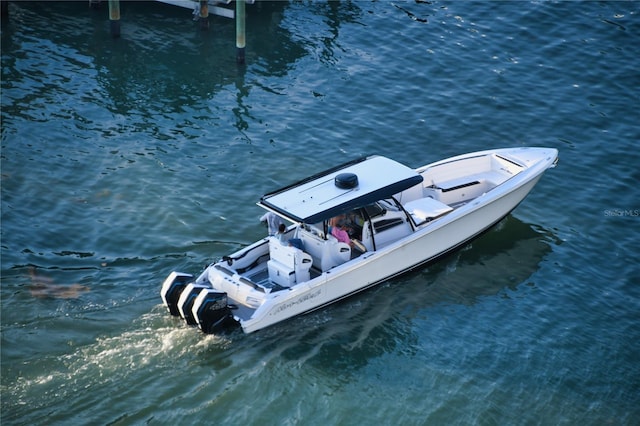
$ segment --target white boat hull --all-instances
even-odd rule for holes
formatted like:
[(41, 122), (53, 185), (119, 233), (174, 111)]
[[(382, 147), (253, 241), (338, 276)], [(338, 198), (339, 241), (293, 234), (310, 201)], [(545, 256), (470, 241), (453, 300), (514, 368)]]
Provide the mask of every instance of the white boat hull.
[[(269, 256), (273, 251), (268, 240), (258, 241), (248, 249), (230, 256), (237, 259), (235, 267), (219, 262), (208, 267), (195, 282), (212, 287), (209, 291), (227, 294), (229, 299), (240, 307), (233, 315), (245, 333), (250, 333), (335, 302), (412, 269), (432, 261), (464, 244), (493, 226), (518, 206), (537, 183), (546, 169), (554, 166), (557, 159), (557, 151), (552, 149), (529, 148), (525, 149), (486, 151), (452, 158), (417, 169), (427, 181), (418, 190), (431, 195), (435, 188), (449, 197), (456, 191), (461, 202), (454, 208), (448, 208), (442, 216), (421, 224), (415, 224), (407, 235), (377, 249), (371, 242), (363, 241), (369, 250), (350, 260), (332, 267), (299, 283), (292, 277), (289, 288), (264, 288), (242, 275), (250, 261), (259, 263), (260, 256)], [(486, 176), (499, 170), (503, 175), (500, 182), (466, 200), (465, 193), (471, 193), (481, 182), (463, 183), (472, 179), (463, 175), (464, 170), (454, 169), (456, 162), (472, 171), (473, 164), (487, 162), (486, 157), (495, 155), (500, 154), (501, 165), (485, 172)], [(445, 179), (437, 176), (445, 176), (453, 183), (452, 176), (464, 184), (440, 191)], [(415, 201), (416, 188), (412, 187), (396, 197)], [(193, 304), (193, 316), (197, 317), (197, 309), (203, 310), (197, 299)], [(199, 325), (206, 331), (211, 327)], [(314, 257), (314, 267), (318, 264)], [(404, 206), (412, 205), (408, 201)]]

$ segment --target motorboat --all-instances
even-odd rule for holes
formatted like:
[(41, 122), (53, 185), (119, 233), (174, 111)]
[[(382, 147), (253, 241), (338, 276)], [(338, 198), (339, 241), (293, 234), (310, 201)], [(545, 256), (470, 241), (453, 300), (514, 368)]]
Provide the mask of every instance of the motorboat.
[(518, 206), (548, 169), (556, 166), (559, 152), (553, 148), (519, 147), (481, 151), (452, 157), (414, 169), (386, 157), (377, 155), (362, 157), (324, 171), (262, 196), (257, 204), (286, 224), (278, 235), (270, 235), (209, 265), (197, 276), (183, 272), (172, 271), (162, 284), (161, 298), (170, 313), (210, 334), (239, 325), (245, 333), (250, 333), (302, 314), (318, 309), (433, 261), (468, 242), (491, 228)]

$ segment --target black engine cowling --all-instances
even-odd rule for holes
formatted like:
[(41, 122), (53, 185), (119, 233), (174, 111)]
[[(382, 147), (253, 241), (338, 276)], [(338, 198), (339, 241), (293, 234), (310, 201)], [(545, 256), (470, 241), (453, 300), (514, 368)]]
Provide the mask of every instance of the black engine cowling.
[(196, 298), (202, 290), (210, 287), (204, 284), (189, 283), (184, 289), (181, 293), (180, 297), (177, 303), (178, 308), (180, 316), (185, 320), (188, 325), (197, 325), (197, 322), (192, 313), (192, 308)]
[(171, 315), (177, 316), (181, 315), (178, 308), (178, 302), (181, 294), (187, 285), (194, 277), (193, 275), (174, 271), (164, 281), (161, 291), (161, 295), (163, 302), (168, 309)]
[(238, 325), (232, 314), (231, 308), (228, 304), (227, 294), (223, 292), (217, 292), (212, 289), (203, 289), (196, 299), (193, 305), (192, 312), (200, 329), (206, 333), (214, 333)]

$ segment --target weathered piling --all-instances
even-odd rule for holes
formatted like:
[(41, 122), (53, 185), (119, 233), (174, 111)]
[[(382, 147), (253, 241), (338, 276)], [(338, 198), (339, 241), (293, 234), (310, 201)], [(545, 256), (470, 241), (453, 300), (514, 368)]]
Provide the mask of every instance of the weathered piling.
[(120, 37), (120, 7), (119, 0), (109, 0), (108, 5), (109, 3), (109, 11), (110, 25), (111, 35), (115, 38)]
[(199, 1), (200, 11), (199, 18), (200, 28), (204, 30), (210, 29), (209, 28), (209, 17), (208, 0), (201, 0)]
[(245, 64), (245, 47), (246, 43), (245, 32), (245, 10), (246, 0), (236, 0), (236, 36), (237, 58), (237, 64)]

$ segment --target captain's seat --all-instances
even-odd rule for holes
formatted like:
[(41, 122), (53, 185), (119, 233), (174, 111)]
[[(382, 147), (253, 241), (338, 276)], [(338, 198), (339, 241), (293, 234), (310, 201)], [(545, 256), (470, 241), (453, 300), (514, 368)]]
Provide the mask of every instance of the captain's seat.
[(276, 237), (269, 237), (269, 241), (270, 259), (267, 264), (268, 267), (269, 279), (273, 282), (284, 287), (290, 287), (294, 284), (310, 280), (310, 269), (312, 265), (312, 260), (311, 256), (300, 249), (290, 245), (283, 245)]

